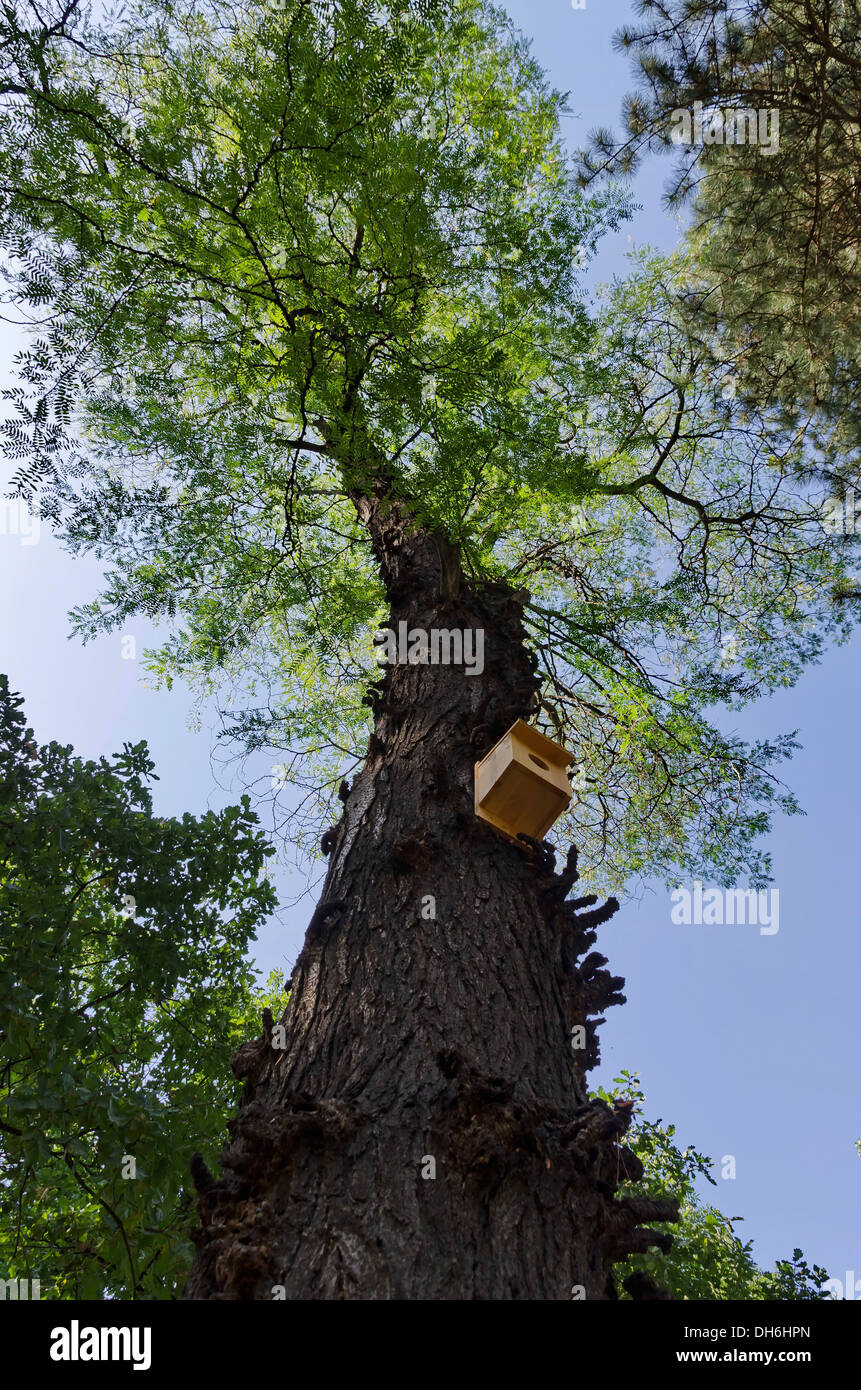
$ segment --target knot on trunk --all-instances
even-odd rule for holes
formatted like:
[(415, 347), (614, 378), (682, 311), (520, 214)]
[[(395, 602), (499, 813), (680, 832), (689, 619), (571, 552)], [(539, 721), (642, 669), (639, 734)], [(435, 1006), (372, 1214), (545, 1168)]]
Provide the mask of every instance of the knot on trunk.
[(397, 872), (403, 874), (411, 874), (425, 871), (432, 861), (434, 854), (434, 842), (427, 837), (410, 837), (396, 844), (391, 853), (391, 861)]
[(355, 1129), (359, 1118), (348, 1105), (340, 1101), (316, 1099), (303, 1092), (287, 1092), (276, 1106), (255, 1099), (245, 1105), (237, 1118), (227, 1125), (234, 1143), (220, 1160), (222, 1168), (239, 1176), (251, 1190), (263, 1190), (271, 1185), (273, 1172), (282, 1172), (286, 1161), (310, 1139), (319, 1145), (344, 1144)]
[(202, 1156), (197, 1152), (192, 1155), (189, 1166), (193, 1182), (198, 1193), (206, 1193), (216, 1186), (216, 1181)]
[(313, 945), (324, 935), (327, 929), (331, 929), (332, 919), (337, 917), (348, 905), (347, 901), (343, 899), (332, 899), (326, 902), (319, 903), (312, 916), (306, 933), (305, 946)]
[(250, 1040), (243, 1044), (232, 1057), (230, 1066), (237, 1079), (246, 1079), (246, 1093), (251, 1093), (265, 1071), (272, 1057), (271, 1038), (267, 1039), (264, 1031), (264, 1035)]
[(534, 858), (539, 878), (546, 879), (547, 883), (542, 885), (545, 891), (550, 891), (557, 880), (555, 874), (555, 849), (551, 842), (544, 840), (540, 840), (521, 832), (517, 836), (517, 841), (521, 843)]

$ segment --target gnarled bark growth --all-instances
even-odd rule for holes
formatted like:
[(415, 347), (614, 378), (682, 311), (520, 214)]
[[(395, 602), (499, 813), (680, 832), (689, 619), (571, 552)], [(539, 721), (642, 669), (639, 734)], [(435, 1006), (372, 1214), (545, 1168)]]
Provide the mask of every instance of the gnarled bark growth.
[[(675, 1203), (616, 1198), (618, 1183), (642, 1176), (639, 1161), (619, 1143), (631, 1115), (588, 1098), (583, 1073), (597, 1058), (594, 1014), (624, 999), (602, 956), (592, 951), (597, 927), (618, 908), (614, 900), (598, 908), (593, 897), (565, 901), (577, 877), (575, 852), (558, 876), (549, 844), (510, 840), (473, 815), (473, 766), (515, 720), (534, 711), (537, 681), (521, 623), (524, 596), (500, 585), (477, 590), (462, 582), (453, 551), (410, 523), (407, 511), (382, 488), (357, 500), (387, 586), (393, 626), (485, 629), (485, 669), (469, 677), (461, 666), (391, 665), (369, 695), (376, 717), (364, 767), (345, 796), (342, 818), (324, 838), (330, 868), (297, 965), (285, 1015), (286, 1049), (271, 1046), (273, 1021), (233, 1059), (246, 1088), (217, 1181), (199, 1174), (198, 1253), (183, 1297), (195, 1299), (271, 1299), (279, 1285), (288, 1299), (569, 1299), (576, 1284), (592, 1299), (614, 1297), (613, 1261), (669, 1240), (640, 1223), (676, 1219)], [(574, 1024), (585, 1024), (587, 1046), (575, 1054), (570, 1036)], [(661, 1296), (647, 1278), (631, 1285), (635, 1297)]]

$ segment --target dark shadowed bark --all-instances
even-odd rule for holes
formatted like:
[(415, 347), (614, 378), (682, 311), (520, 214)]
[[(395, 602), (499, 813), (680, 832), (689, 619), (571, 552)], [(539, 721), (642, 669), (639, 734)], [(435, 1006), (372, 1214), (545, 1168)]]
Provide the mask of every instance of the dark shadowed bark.
[[(623, 998), (593, 946), (596, 928), (617, 906), (566, 898), (577, 876), (575, 854), (557, 876), (550, 845), (510, 840), (473, 814), (473, 768), (515, 720), (533, 713), (537, 683), (521, 623), (524, 596), (499, 585), (475, 592), (462, 581), (455, 551), (442, 540), (410, 527), (407, 514), (381, 494), (357, 499), (388, 589), (392, 627), (484, 628), (485, 668), (480, 676), (453, 665), (392, 665), (370, 694), (376, 720), (364, 766), (344, 798), (343, 816), (323, 839), (331, 866), (294, 973), (282, 1040), (266, 1017), (263, 1037), (244, 1045), (232, 1063), (246, 1085), (218, 1182), (200, 1173), (198, 1252), (184, 1295), (193, 1299), (271, 1299), (280, 1285), (289, 1299), (569, 1299), (578, 1284), (590, 1299), (613, 1297), (613, 1262), (665, 1240), (639, 1223), (676, 1218), (674, 1203), (618, 1199), (617, 1184), (642, 1175), (638, 1160), (619, 1143), (629, 1121), (628, 1110), (588, 1101), (583, 1072), (597, 1057), (593, 1015)], [(586, 1024), (586, 1047), (574, 1052), (570, 1029)], [(648, 1279), (631, 1285), (635, 1297), (657, 1294)]]

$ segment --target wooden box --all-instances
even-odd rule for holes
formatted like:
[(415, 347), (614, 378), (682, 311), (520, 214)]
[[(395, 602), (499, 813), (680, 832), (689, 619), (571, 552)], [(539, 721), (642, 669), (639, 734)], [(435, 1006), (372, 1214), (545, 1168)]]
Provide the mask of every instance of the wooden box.
[(563, 746), (554, 742), (519, 719), (488, 754), (475, 765), (475, 813), (512, 837), (523, 833), (541, 840), (572, 800), (572, 792), (566, 770), (573, 761), (573, 755)]

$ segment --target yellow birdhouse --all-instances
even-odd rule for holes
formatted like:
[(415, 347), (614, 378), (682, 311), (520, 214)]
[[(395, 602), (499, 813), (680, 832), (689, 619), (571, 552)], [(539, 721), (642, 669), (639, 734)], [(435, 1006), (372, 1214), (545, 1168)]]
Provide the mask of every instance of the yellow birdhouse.
[(573, 760), (571, 752), (519, 719), (486, 756), (475, 765), (475, 813), (512, 837), (523, 833), (541, 840), (571, 801), (572, 793), (566, 769)]

